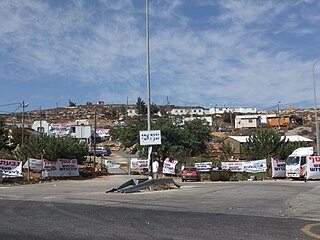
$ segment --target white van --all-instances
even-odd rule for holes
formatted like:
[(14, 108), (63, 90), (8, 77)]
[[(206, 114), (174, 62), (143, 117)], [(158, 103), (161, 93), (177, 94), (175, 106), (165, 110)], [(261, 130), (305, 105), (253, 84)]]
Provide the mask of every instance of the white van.
[(295, 150), (290, 154), (286, 160), (286, 177), (291, 178), (304, 178), (306, 173), (306, 169), (307, 157), (312, 155), (314, 154), (313, 149), (313, 147), (302, 147)]

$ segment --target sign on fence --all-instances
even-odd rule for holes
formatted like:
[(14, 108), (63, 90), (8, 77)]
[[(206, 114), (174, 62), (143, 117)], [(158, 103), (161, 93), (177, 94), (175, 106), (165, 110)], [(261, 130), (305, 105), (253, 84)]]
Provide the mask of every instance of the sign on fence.
[(272, 177), (275, 178), (285, 178), (286, 176), (286, 162), (285, 160), (281, 160), (271, 159), (272, 171)]
[(135, 158), (131, 158), (130, 163), (130, 169), (141, 169), (145, 168), (148, 169), (149, 167), (149, 160), (143, 160)]
[(22, 161), (0, 159), (0, 172), (1, 178), (12, 177), (22, 177)]
[(225, 170), (229, 170), (233, 172), (249, 172), (253, 173), (262, 172), (266, 172), (267, 168), (266, 159), (261, 159), (263, 160), (246, 161), (232, 162), (221, 162), (222, 169)]
[(207, 172), (211, 170), (212, 168), (212, 162), (201, 162), (199, 163), (195, 163), (195, 167), (197, 168), (199, 172)]
[(76, 159), (58, 159), (57, 161), (47, 160), (43, 160), (43, 167), (42, 176), (45, 177), (62, 177), (79, 176), (79, 171), (77, 161)]
[(24, 169), (28, 169), (28, 163), (29, 161), (30, 170), (37, 171), (41, 171), (43, 166), (43, 160), (39, 159), (30, 158), (24, 163), (23, 167)]

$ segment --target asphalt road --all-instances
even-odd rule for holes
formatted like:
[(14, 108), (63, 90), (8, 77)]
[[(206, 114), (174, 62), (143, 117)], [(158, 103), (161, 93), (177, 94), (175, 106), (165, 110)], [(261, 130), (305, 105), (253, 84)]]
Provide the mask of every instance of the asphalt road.
[(65, 181), (9, 187), (0, 187), (0, 239), (245, 239), (249, 240), (258, 239), (265, 240), (270, 239), (320, 239), (320, 210), (319, 206), (320, 186), (319, 182), (301, 182), (279, 181), (247, 182), (194, 182), (182, 183), (176, 180), (182, 185), (180, 189), (161, 191), (136, 193), (132, 194), (106, 193), (106, 190), (119, 186), (125, 181), (134, 177), (125, 175), (115, 176), (83, 181)]

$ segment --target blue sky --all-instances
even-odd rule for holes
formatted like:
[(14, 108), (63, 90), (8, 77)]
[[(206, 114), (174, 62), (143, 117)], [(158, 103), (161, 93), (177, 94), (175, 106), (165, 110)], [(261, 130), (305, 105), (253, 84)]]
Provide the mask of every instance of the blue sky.
[[(320, 1), (316, 0), (215, 0), (149, 0), (151, 76), (151, 101), (159, 105), (167, 104), (167, 96), (171, 105), (198, 105), (206, 107), (220, 106), (269, 108), (276, 105), (281, 101), (281, 107), (293, 106), (297, 108), (314, 107), (312, 71), (313, 62), (320, 57)], [(29, 103), (28, 110), (68, 105), (69, 99), (79, 105), (100, 100), (110, 103), (129, 103), (134, 104), (139, 96), (147, 102), (145, 26), (145, 0), (45, 0), (0, 0), (0, 113), (14, 111), (18, 105), (2, 106), (7, 104), (25, 101)], [(316, 78), (320, 85), (320, 62), (316, 67)], [(320, 87), (316, 88), (320, 95)]]

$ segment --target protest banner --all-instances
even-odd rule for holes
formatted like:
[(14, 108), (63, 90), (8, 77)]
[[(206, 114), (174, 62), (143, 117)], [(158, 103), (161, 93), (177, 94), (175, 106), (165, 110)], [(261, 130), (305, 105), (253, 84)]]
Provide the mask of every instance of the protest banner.
[(207, 172), (211, 170), (212, 168), (212, 162), (201, 162), (199, 163), (195, 163), (195, 167), (197, 168), (199, 172)]
[(0, 159), (0, 174), (2, 178), (17, 177), (22, 177), (22, 161), (14, 160), (10, 160)]
[(47, 160), (43, 160), (43, 165), (42, 176), (45, 177), (68, 177), (79, 176), (79, 171), (77, 161), (76, 159), (58, 159), (57, 161)]
[(285, 178), (286, 176), (286, 161), (284, 160), (280, 160), (271, 158), (272, 172), (272, 177), (275, 178)]
[(221, 162), (221, 166), (222, 170), (229, 170), (233, 172), (243, 172), (244, 170), (244, 162)]
[(166, 158), (163, 164), (163, 174), (175, 174), (175, 169), (176, 165), (178, 162), (177, 160), (173, 160), (169, 158)]
[(144, 160), (135, 158), (131, 158), (130, 163), (130, 169), (144, 169), (144, 168), (148, 169), (149, 167), (149, 160)]
[(263, 160), (258, 160), (248, 161), (244, 162), (244, 172), (256, 173), (261, 172), (266, 172), (267, 168), (267, 164), (266, 159), (261, 159)]
[(24, 162), (23, 169), (28, 169), (28, 161), (29, 163), (30, 170), (37, 171), (41, 171), (43, 166), (43, 160), (39, 159), (29, 158), (28, 159), (25, 163)]
[(306, 176), (306, 179), (320, 179), (320, 156), (310, 156), (308, 157), (307, 158)]
[(228, 162), (221, 162), (222, 171), (223, 170), (229, 170), (233, 172), (248, 172), (253, 173), (262, 172), (266, 172), (267, 168), (266, 159), (261, 159), (263, 160), (246, 161)]

